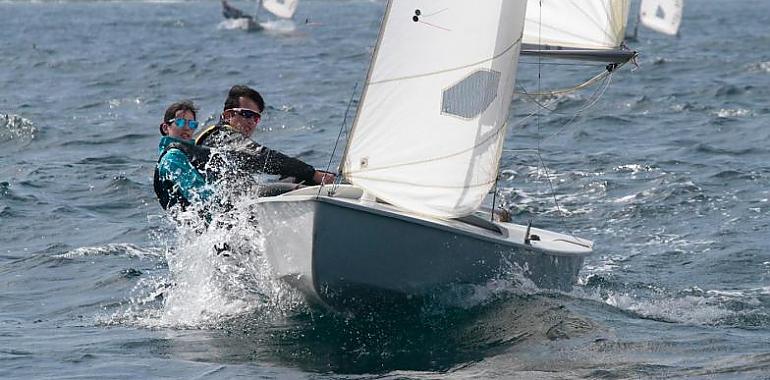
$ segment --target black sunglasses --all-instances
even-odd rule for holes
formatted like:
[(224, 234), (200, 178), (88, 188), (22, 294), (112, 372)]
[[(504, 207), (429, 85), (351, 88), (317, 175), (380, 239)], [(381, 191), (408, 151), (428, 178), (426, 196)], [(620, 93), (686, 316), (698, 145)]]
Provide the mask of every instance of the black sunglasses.
[(242, 117), (249, 119), (256, 118), (261, 118), (261, 113), (250, 109), (244, 108), (234, 108), (229, 110), (233, 111)]

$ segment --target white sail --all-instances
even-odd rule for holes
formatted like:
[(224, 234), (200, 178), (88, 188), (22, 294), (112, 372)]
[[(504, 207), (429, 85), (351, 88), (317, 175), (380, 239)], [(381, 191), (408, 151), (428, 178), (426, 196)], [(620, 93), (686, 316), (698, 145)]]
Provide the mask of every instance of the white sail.
[(672, 35), (676, 35), (678, 31), (681, 22), (683, 5), (683, 0), (641, 0), (640, 9), (639, 21), (645, 26), (655, 31), (665, 34)]
[(504, 136), (506, 119), (513, 91), (526, 5), (526, 0), (394, 0), (389, 3), (358, 112), (343, 160), (343, 174), (349, 180), (377, 197), (406, 210), (437, 217), (457, 217), (469, 214), (476, 210), (495, 182)]
[(528, 46), (545, 46), (564, 49), (614, 49), (619, 47), (623, 41), (626, 27), (629, 8), (629, 0), (529, 0), (527, 8), (523, 42)]
[(285, 18), (292, 18), (297, 8), (299, 0), (264, 0), (261, 5), (267, 10), (273, 14), (278, 17)]

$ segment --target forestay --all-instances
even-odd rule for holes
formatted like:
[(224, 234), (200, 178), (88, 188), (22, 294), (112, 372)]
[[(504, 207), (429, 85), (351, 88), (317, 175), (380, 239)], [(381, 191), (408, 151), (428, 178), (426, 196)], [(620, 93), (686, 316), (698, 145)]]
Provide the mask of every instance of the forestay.
[(526, 46), (539, 46), (557, 49), (617, 49), (623, 41), (626, 27), (629, 8), (629, 0), (528, 0), (523, 41)]
[(678, 31), (682, 18), (683, 0), (641, 0), (640, 9), (639, 21), (645, 26), (658, 32), (670, 35), (676, 35)]
[(477, 209), (495, 182), (505, 133), (506, 120), (514, 86), (526, 5), (526, 0), (393, 0), (388, 5), (359, 109), (343, 160), (343, 174), (349, 180), (377, 197), (406, 210), (437, 217), (457, 217), (470, 214)]
[(273, 14), (278, 17), (285, 18), (292, 18), (297, 8), (299, 0), (264, 0), (261, 5), (267, 10)]

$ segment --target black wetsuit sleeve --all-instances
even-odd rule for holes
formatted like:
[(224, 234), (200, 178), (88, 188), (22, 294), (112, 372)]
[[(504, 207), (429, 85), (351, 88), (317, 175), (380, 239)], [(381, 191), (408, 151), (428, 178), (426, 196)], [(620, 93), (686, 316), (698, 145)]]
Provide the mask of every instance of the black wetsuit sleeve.
[(267, 148), (245, 137), (239, 133), (225, 128), (218, 128), (200, 142), (203, 145), (219, 148), (223, 156), (234, 162), (238, 169), (252, 173), (263, 173), (295, 178), (299, 181), (308, 184), (315, 184), (314, 178), (315, 168), (298, 159), (286, 155), (278, 151)]
[(263, 173), (277, 175), (284, 177), (293, 177), (302, 182), (309, 184), (315, 184), (313, 177), (315, 173), (315, 168), (298, 159), (286, 155), (278, 151), (253, 143), (246, 149), (241, 148), (224, 154), (226, 155), (233, 155), (233, 159), (237, 160), (237, 166), (241, 169), (253, 173)]

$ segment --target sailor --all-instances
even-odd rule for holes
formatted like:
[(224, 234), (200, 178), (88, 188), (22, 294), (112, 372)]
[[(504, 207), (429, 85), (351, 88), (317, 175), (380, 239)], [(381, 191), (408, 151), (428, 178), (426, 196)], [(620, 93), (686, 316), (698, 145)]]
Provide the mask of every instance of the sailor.
[[(219, 171), (234, 174), (243, 179), (251, 178), (252, 174), (263, 173), (267, 174), (278, 175), (283, 179), (291, 178), (294, 183), (306, 185), (329, 184), (335, 182), (335, 174), (318, 170), (302, 161), (261, 145), (250, 139), (260, 121), (265, 104), (261, 95), (255, 90), (243, 85), (235, 85), (230, 89), (218, 124), (212, 126), (200, 133), (195, 141), (196, 145), (236, 152), (235, 159), (229, 160), (227, 168)], [(285, 191), (291, 190), (297, 186), (286, 186)], [(274, 185), (273, 189), (281, 188)]]
[(197, 110), (194, 104), (188, 100), (174, 103), (167, 108), (160, 126), (161, 139), (159, 145), (159, 156), (154, 174), (154, 190), (163, 209), (178, 208), (184, 211), (192, 204), (198, 204), (206, 201), (212, 196), (212, 190), (207, 185), (207, 180), (210, 175), (205, 168), (210, 156), (209, 149), (194, 145), (192, 136), (199, 124), (196, 118)]
[(230, 5), (226, 0), (221, 0), (222, 7), (223, 17), (227, 19), (236, 19), (243, 18), (252, 19), (252, 17), (246, 14), (242, 11)]

